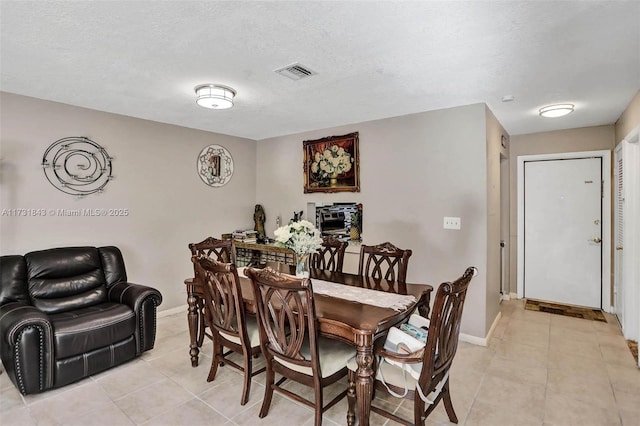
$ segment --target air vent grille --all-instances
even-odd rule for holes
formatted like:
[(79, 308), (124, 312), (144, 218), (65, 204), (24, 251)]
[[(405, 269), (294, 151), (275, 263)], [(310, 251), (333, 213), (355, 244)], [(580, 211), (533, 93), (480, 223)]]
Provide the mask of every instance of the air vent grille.
[(303, 65), (299, 63), (295, 63), (275, 70), (275, 72), (290, 79), (294, 80), (298, 80), (312, 76), (317, 74), (316, 72)]

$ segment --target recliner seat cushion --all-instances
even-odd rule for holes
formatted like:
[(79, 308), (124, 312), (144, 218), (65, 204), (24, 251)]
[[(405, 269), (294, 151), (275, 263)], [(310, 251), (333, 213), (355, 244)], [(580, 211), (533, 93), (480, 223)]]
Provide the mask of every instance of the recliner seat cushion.
[(73, 311), (56, 314), (50, 316), (53, 326), (57, 360), (80, 354), (118, 342), (134, 334), (136, 325), (135, 311), (125, 305), (114, 303), (103, 303), (101, 304), (79, 309)]

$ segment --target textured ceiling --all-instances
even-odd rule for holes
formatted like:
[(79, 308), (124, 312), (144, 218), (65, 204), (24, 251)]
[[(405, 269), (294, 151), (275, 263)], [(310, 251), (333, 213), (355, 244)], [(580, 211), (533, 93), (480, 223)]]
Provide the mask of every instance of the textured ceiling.
[[(0, 90), (135, 117), (260, 140), (269, 137), (418, 112), (485, 102), (511, 135), (614, 123), (640, 87), (640, 2), (589, 1), (567, 2), (508, 1), (444, 2), (426, 1), (354, 2), (78, 1), (1, 1), (0, 6)], [(209, 110), (196, 106), (193, 87), (202, 83), (220, 83), (238, 90), (234, 108), (222, 111)], [(545, 103), (574, 102), (577, 111), (561, 119), (543, 119), (536, 112)], [(295, 62), (300, 62), (319, 74), (294, 82), (272, 71)], [(500, 101), (504, 95), (514, 95), (514, 102)]]

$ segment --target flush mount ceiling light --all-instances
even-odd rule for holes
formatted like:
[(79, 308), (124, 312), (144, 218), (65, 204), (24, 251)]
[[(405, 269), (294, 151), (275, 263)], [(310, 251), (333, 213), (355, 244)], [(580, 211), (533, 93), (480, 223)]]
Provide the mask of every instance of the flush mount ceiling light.
[(543, 117), (551, 118), (555, 118), (564, 116), (574, 111), (574, 104), (556, 104), (554, 105), (550, 105), (539, 109), (539, 115)]
[(203, 84), (195, 87), (195, 91), (197, 95), (197, 99), (196, 100), (197, 104), (203, 107), (213, 109), (227, 109), (233, 107), (233, 99), (236, 94), (235, 90), (229, 87), (220, 85), (210, 84)]

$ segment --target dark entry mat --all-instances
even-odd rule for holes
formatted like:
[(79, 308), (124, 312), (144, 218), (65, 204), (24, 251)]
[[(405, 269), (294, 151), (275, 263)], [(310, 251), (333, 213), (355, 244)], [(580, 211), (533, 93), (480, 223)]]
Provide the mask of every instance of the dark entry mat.
[(607, 322), (602, 311), (599, 309), (586, 308), (568, 305), (557, 304), (549, 302), (538, 301), (538, 300), (527, 299), (525, 305), (525, 309), (535, 311), (544, 312), (572, 317), (592, 320), (596, 321)]

